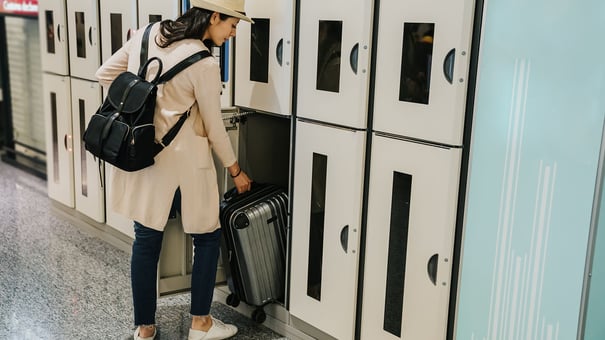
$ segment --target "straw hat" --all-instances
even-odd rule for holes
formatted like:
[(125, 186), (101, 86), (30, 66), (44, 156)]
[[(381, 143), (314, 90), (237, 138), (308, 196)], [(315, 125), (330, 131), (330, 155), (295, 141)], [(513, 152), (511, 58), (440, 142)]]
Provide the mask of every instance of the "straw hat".
[(245, 0), (191, 0), (191, 6), (206, 9), (212, 11), (221, 13), (244, 20), (254, 24), (253, 20), (245, 15), (245, 8), (244, 4)]

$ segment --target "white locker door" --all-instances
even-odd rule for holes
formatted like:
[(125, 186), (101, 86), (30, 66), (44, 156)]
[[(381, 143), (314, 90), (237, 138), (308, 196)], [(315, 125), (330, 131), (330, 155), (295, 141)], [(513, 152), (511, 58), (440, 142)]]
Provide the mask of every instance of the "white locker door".
[(451, 145), (461, 145), (462, 142), (470, 47), (471, 43), (474, 0), (458, 0), (445, 2), (434, 0), (381, 1), (379, 13), (378, 44), (376, 63), (376, 73), (374, 130), (409, 137)]
[(291, 59), (293, 47), (293, 27), (294, 5), (292, 0), (280, 0), (272, 1), (269, 5), (265, 0), (247, 1), (247, 15), (253, 18), (256, 24), (240, 23), (238, 26), (236, 44), (235, 67), (235, 105), (283, 115), (291, 115), (292, 91), (292, 70)]
[(105, 206), (104, 191), (101, 180), (103, 174), (95, 157), (86, 150), (82, 142), (85, 129), (90, 119), (101, 103), (101, 89), (99, 83), (72, 78), (71, 80), (72, 96), (71, 102), (73, 127), (74, 144), (74, 171), (75, 209), (101, 223), (105, 222)]
[(370, 175), (365, 263), (363, 283), (363, 300), (361, 328), (361, 339), (383, 340), (406, 339), (443, 340), (446, 336), (451, 276), (451, 268), (454, 238), (461, 150), (434, 146), (376, 136), (372, 140), (372, 155)]
[(365, 0), (333, 0), (329, 1), (307, 0), (301, 2), (299, 18), (302, 29), (300, 33), (298, 53), (299, 62), (297, 116), (357, 128), (366, 128), (367, 120), (368, 78), (373, 1)]
[(44, 112), (46, 128), (47, 172), (47, 181), (49, 197), (69, 207), (74, 208), (74, 184), (73, 161), (73, 146), (71, 112), (70, 83), (69, 77), (43, 73), (44, 103)]
[(161, 1), (139, 0), (138, 13), (138, 21), (141, 28), (152, 22), (158, 22), (167, 19), (176, 19), (180, 14), (181, 0), (165, 0)]
[(66, 1), (39, 0), (39, 23), (41, 50), (42, 71), (63, 75), (69, 75), (69, 70), (68, 48), (67, 37), (66, 12)]
[(138, 26), (137, 19), (137, 0), (100, 0), (100, 23), (101, 31), (102, 61), (105, 61), (122, 46), (130, 38), (131, 30), (136, 30)]
[(100, 57), (99, 34), (98, 26), (99, 20), (99, 7), (98, 0), (67, 0), (67, 10), (69, 33), (69, 51), (71, 76), (96, 81), (94, 75), (100, 65)]
[(354, 339), (355, 320), (358, 260), (359, 230), (361, 217), (365, 132), (331, 127), (298, 121), (297, 126), (293, 200), (290, 295), (290, 313), (294, 316), (338, 339)]

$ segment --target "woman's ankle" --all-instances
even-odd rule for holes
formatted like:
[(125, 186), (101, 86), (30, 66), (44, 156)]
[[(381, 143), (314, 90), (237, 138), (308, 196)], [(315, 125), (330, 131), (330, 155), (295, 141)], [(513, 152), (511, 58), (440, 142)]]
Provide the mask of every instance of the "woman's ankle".
[(151, 337), (154, 335), (155, 331), (155, 325), (139, 325), (139, 336), (143, 338)]
[(209, 315), (201, 316), (194, 315), (192, 318), (191, 329), (203, 331), (208, 331), (212, 325), (212, 319)]

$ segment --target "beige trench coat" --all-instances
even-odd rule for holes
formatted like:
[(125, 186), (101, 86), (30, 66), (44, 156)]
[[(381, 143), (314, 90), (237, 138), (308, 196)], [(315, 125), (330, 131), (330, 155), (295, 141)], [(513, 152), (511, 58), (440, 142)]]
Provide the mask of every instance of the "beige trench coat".
[[(180, 115), (191, 107), (190, 116), (170, 145), (156, 156), (154, 165), (135, 172), (126, 172), (112, 167), (114, 173), (109, 194), (113, 203), (111, 209), (150, 228), (162, 231), (166, 225), (174, 193), (180, 186), (182, 201), (182, 220), (185, 233), (207, 233), (219, 228), (219, 198), (216, 173), (211, 152), (212, 148), (225, 167), (234, 165), (236, 158), (222, 120), (220, 102), (221, 84), (219, 66), (215, 58), (209, 57), (196, 63), (180, 73), (167, 83), (159, 86), (154, 121), (156, 128), (156, 138), (161, 138), (177, 121)], [(126, 70), (136, 73), (139, 67), (139, 55), (144, 29), (139, 29), (129, 41), (100, 67), (96, 74), (101, 85), (106, 88), (122, 72)], [(207, 48), (200, 40), (187, 39), (175, 43), (164, 49), (158, 47), (153, 41), (159, 29), (158, 23), (151, 30), (149, 48), (149, 58), (156, 56), (163, 61), (163, 73), (188, 56)], [(158, 71), (157, 63), (151, 63), (147, 79), (151, 79)]]

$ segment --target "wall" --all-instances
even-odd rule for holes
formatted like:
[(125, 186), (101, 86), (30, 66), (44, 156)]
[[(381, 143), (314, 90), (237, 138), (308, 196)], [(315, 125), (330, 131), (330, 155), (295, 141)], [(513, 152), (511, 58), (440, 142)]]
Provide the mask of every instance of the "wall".
[(584, 269), (605, 105), (605, 46), (603, 42), (605, 3), (601, 0), (512, 0), (488, 0), (485, 5), (483, 34), (480, 55), (463, 245), (456, 335), (458, 339), (574, 339), (577, 333)]

